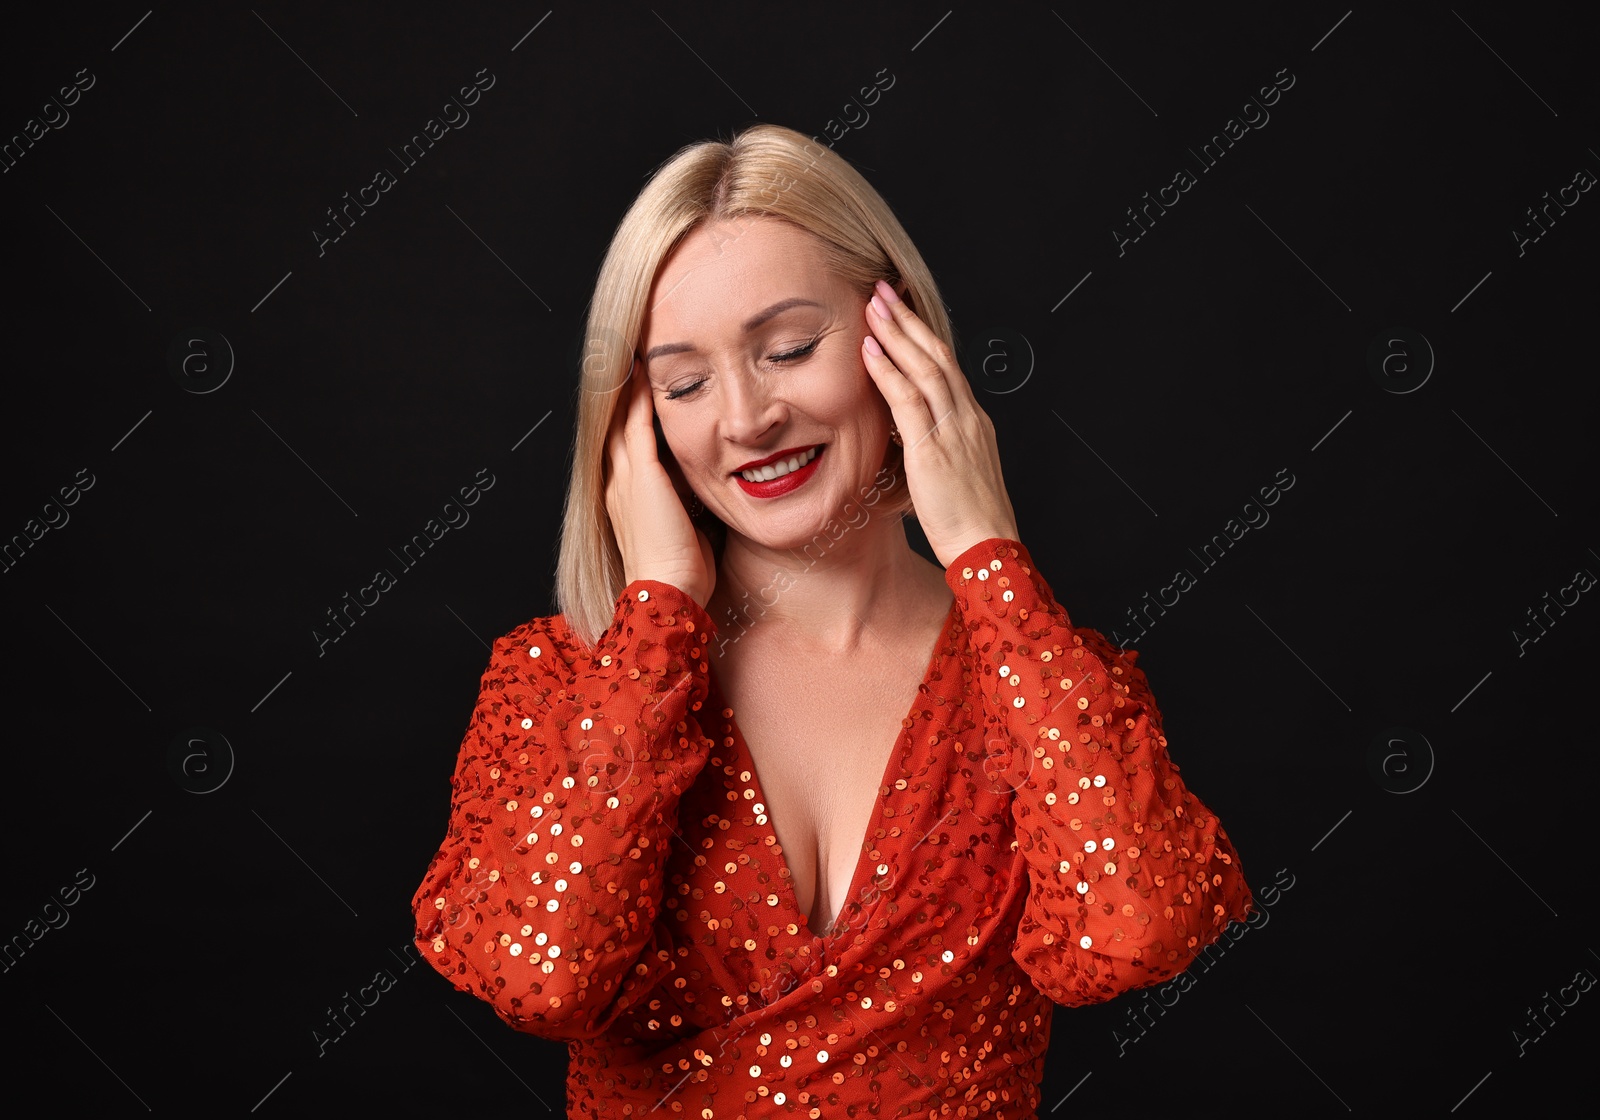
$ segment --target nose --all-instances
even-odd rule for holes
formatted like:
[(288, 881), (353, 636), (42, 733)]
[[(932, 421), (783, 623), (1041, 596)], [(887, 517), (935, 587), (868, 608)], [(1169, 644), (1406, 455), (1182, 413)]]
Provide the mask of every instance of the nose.
[(721, 402), (721, 417), (724, 434), (728, 441), (744, 447), (758, 446), (770, 431), (784, 422), (787, 414), (787, 404), (767, 386), (759, 373), (736, 368), (722, 378), (724, 390)]

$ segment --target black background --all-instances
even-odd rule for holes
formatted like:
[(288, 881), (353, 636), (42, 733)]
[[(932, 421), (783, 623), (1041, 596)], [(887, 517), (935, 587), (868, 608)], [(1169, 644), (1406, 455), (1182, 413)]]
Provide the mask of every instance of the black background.
[[(834, 145), (887, 197), (936, 273), (997, 436), (1022, 535), (1073, 619), (1138, 647), (1187, 782), (1222, 818), (1258, 891), (1283, 868), (1293, 888), (1141, 1038), (1126, 1021), (1135, 997), (1057, 1014), (1040, 1114), (1067, 1110), (1324, 1115), (1384, 1109), (1486, 1115), (1580, 1091), (1600, 1016), (1600, 991), (1558, 990), (1600, 966), (1589, 898), (1596, 741), (1588, 713), (1600, 591), (1583, 594), (1539, 634), (1525, 616), (1600, 562), (1593, 510), (1593, 253), (1600, 199), (1588, 192), (1519, 253), (1528, 208), (1600, 166), (1592, 34), (1578, 8), (1477, 5), (1389, 10), (1267, 4), (1154, 8), (864, 5), (418, 5), (125, 8), (52, 5), (8, 20), (0, 131), (10, 137), (84, 67), (95, 84), (0, 180), (9, 292), (1, 532), (9, 541), (85, 468), (94, 485), (0, 575), (7, 650), (6, 868), (0, 938), (18, 938), (83, 868), (94, 884), (1, 978), (12, 1077), (117, 1115), (179, 1106), (279, 1115), (332, 1099), (417, 1115), (446, 1107), (562, 1113), (563, 1046), (513, 1032), (426, 967), (403, 968), (412, 893), (445, 829), (449, 774), (492, 637), (551, 609), (556, 530), (569, 459), (579, 330), (595, 273), (615, 224), (650, 172), (683, 144), (770, 120), (822, 137), (882, 71), (894, 82)], [(313, 230), (485, 67), (494, 80), (470, 116), (319, 256)], [(320, 648), (312, 630), (485, 467), (494, 486), (345, 636)], [(1295, 84), (1211, 171), (1190, 155), (1283, 71)], [(168, 347), (219, 333), (234, 354), (228, 380), (202, 394), (175, 374)], [(1285, 468), (1295, 482), (1211, 569), (1193, 556)], [(1182, 167), (1200, 180), (1119, 255), (1114, 229)], [(381, 968), (397, 982), (322, 1055), (312, 1032)], [(1142, 636), (1125, 619), (1181, 568), (1199, 578)], [(1028, 380), (1000, 377), (992, 337), (1032, 350)], [(168, 748), (212, 728), (210, 755), (173, 776)], [(1419, 360), (1416, 333), (1432, 348), (1432, 374), (1409, 392), (1400, 364)], [(1549, 1002), (1553, 1025), (1528, 1027), (1529, 1008)]]

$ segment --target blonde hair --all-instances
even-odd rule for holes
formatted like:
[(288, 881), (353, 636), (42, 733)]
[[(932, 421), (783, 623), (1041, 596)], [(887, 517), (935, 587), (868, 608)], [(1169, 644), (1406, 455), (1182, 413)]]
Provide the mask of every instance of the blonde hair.
[[(639, 342), (648, 296), (659, 267), (689, 232), (704, 223), (753, 217), (779, 218), (819, 238), (828, 270), (867, 298), (879, 278), (904, 289), (903, 299), (954, 353), (953, 331), (929, 268), (885, 200), (845, 159), (794, 130), (762, 122), (743, 130), (728, 141), (706, 140), (682, 148), (658, 169), (620, 221), (599, 271), (585, 329), (577, 398), (572, 470), (564, 508), (555, 584), (556, 605), (575, 634), (591, 649), (613, 620), (618, 596), (626, 585), (623, 562), (605, 503), (603, 471), (607, 432), (625, 389)], [(901, 448), (891, 443), (879, 479), (888, 476), (874, 510), (893, 518), (911, 511)], [(707, 510), (701, 518), (716, 525), (710, 535), (719, 557), (726, 527)]]

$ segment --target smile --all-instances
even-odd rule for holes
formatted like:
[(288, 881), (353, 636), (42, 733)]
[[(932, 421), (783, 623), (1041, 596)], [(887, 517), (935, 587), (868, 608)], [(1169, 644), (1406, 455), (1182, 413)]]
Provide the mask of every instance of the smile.
[(816, 445), (809, 450), (787, 459), (749, 470), (738, 472), (743, 479), (752, 482), (769, 481), (798, 470), (813, 459), (820, 451), (822, 445)]
[(825, 445), (816, 445), (807, 451), (784, 460), (757, 468), (740, 472), (735, 475), (736, 482), (745, 493), (755, 497), (772, 498), (786, 494), (802, 486), (815, 473)]

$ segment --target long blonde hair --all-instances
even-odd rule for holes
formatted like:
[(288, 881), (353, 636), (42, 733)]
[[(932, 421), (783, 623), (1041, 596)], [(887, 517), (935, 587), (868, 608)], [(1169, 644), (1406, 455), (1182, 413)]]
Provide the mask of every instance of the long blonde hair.
[[(620, 221), (599, 271), (584, 333), (571, 475), (564, 508), (555, 585), (556, 606), (574, 632), (591, 649), (613, 620), (618, 596), (626, 585), (622, 558), (605, 504), (603, 474), (606, 436), (636, 355), (650, 290), (660, 265), (690, 231), (707, 222), (766, 216), (787, 221), (820, 239), (827, 268), (866, 298), (879, 278), (904, 289), (905, 302), (954, 353), (953, 331), (929, 268), (886, 202), (860, 174), (840, 156), (790, 128), (762, 123), (743, 130), (729, 141), (705, 140), (682, 148), (658, 169)], [(912, 510), (900, 448), (890, 443), (881, 478), (888, 477), (873, 512), (894, 518)], [(710, 534), (719, 554), (726, 527), (708, 511), (701, 515), (719, 531)]]

